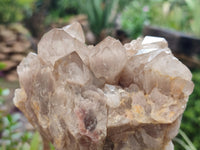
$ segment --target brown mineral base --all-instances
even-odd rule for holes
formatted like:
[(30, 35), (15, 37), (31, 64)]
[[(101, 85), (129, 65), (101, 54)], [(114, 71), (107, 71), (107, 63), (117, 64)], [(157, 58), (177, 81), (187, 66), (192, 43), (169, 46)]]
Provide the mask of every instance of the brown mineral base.
[(95, 46), (85, 44), (85, 38), (80, 23), (75, 23), (60, 29), (53, 29), (44, 35), (38, 45), (38, 54), (30, 53), (20, 64), (17, 69), (21, 88), (15, 91), (14, 103), (25, 115), (33, 126), (38, 130), (46, 143), (52, 142), (57, 150), (174, 150), (172, 140), (177, 135), (181, 120), (182, 115), (186, 107), (189, 95), (192, 93), (194, 85), (191, 80), (192, 75), (188, 68), (184, 65), (176, 58), (172, 54), (165, 39), (161, 38), (148, 36), (143, 39), (138, 39), (124, 45), (112, 37), (108, 37)]

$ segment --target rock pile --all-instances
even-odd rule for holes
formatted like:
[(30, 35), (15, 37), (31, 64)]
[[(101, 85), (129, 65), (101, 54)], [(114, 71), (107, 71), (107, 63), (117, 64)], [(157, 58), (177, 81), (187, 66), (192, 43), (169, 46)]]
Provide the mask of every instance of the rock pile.
[(28, 32), (22, 25), (18, 24), (13, 24), (8, 26), (2, 25), (0, 25), (0, 62), (4, 63), (6, 65), (4, 69), (0, 71), (2, 72), (1, 75), (5, 76), (6, 79), (10, 81), (14, 81), (17, 80), (17, 76), (16, 69), (17, 66), (24, 57), (30, 52), (31, 48), (31, 43), (27, 36), (28, 36)]

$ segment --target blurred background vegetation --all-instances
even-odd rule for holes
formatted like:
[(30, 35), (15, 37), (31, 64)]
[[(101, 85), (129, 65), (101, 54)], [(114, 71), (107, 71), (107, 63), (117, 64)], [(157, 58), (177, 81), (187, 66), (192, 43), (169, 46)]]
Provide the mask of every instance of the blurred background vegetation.
[[(200, 37), (200, 0), (0, 0), (0, 150), (23, 150), (32, 149), (30, 150), (42, 149), (42, 143), (39, 134), (33, 130), (19, 110), (13, 106), (12, 99), (14, 89), (18, 87), (16, 71), (16, 67), (23, 58), (28, 52), (37, 50), (37, 43), (44, 33), (53, 27), (61, 27), (70, 23), (77, 21), (81, 23), (85, 33), (87, 44), (96, 44), (108, 35), (113, 36), (118, 39), (123, 43), (129, 42), (131, 39), (143, 36), (144, 27), (149, 26), (161, 28), (167, 31), (171, 31), (198, 41)], [(200, 45), (196, 44), (197, 49), (189, 56), (183, 52), (179, 52), (180, 59), (184, 58), (183, 61), (192, 70), (195, 87), (193, 94), (190, 97), (187, 108), (183, 116), (180, 134), (175, 138), (174, 143), (177, 150), (196, 150), (200, 149), (200, 65), (199, 61), (200, 57)], [(176, 51), (172, 48), (172, 52), (176, 55)]]

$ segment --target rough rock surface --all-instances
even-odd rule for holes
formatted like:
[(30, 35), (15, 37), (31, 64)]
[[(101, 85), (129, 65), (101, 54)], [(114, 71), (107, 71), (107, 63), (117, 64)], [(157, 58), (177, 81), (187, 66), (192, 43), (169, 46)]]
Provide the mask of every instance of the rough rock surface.
[(77, 22), (69, 26), (59, 29), (54, 29), (45, 34), (38, 45), (38, 54), (30, 53), (20, 64), (17, 69), (19, 77), (21, 89), (16, 89), (14, 100), (15, 105), (21, 110), (32, 124), (40, 133), (43, 138), (46, 142), (52, 142), (57, 150), (173, 150), (173, 145), (171, 140), (177, 135), (183, 113), (189, 96), (193, 90), (192, 75), (188, 68), (172, 55), (165, 39), (153, 37), (146, 37), (143, 39), (134, 40), (130, 43), (123, 45), (116, 39), (108, 37), (96, 46), (88, 46), (83, 42), (85, 41), (81, 27)]

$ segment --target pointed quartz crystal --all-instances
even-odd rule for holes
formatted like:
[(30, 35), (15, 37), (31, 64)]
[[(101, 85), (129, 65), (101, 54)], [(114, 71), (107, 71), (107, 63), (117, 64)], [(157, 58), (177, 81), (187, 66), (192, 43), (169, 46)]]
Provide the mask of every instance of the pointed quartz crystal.
[(75, 38), (80, 41), (80, 42), (85, 43), (85, 38), (84, 33), (82, 29), (81, 24), (77, 23), (79, 22), (75, 22), (70, 25), (63, 27), (63, 30), (69, 34), (74, 38)]
[(52, 65), (54, 65), (55, 61), (60, 58), (71, 53), (71, 52), (76, 51), (80, 56), (82, 58), (86, 61), (89, 51), (89, 50), (85, 44), (86, 43), (82, 43), (86, 40), (83, 37), (83, 32), (81, 28), (81, 25), (77, 23), (74, 23), (74, 24), (67, 26), (62, 29), (55, 28), (45, 34), (44, 35), (40, 41), (38, 45), (38, 55), (46, 62)]
[(117, 83), (119, 76), (120, 73), (124, 67), (126, 63), (127, 59), (125, 48), (123, 46), (120, 42), (110, 37), (108, 37), (105, 39), (96, 46), (94, 47), (94, 51), (95, 51), (90, 57), (90, 67), (93, 72), (97, 78), (105, 78), (105, 80), (109, 83)]
[(78, 84), (83, 86), (84, 85), (91, 80), (92, 80), (91, 74), (87, 66), (85, 66), (83, 62), (79, 56), (76, 52), (72, 52), (72, 53), (68, 55), (57, 60), (54, 67), (54, 74), (57, 80), (59, 80), (60, 84)]

